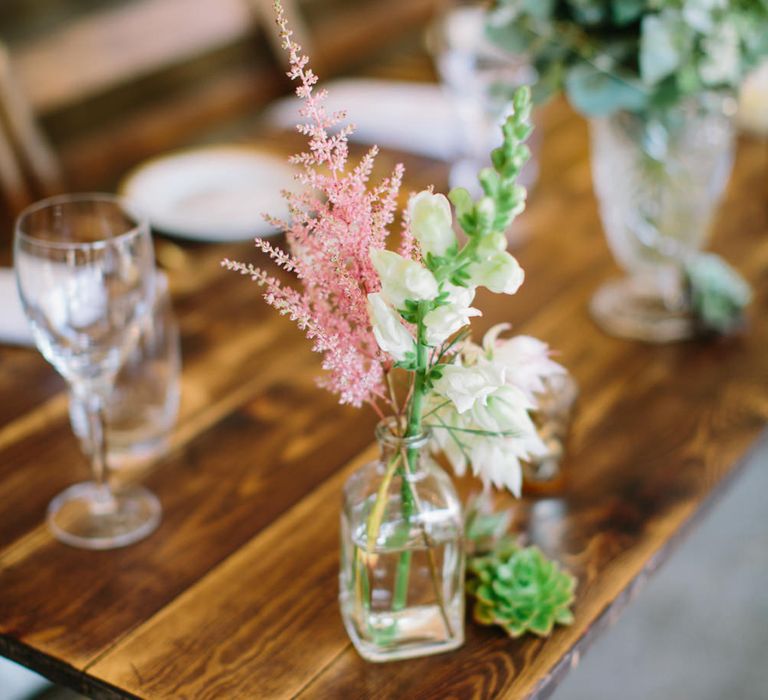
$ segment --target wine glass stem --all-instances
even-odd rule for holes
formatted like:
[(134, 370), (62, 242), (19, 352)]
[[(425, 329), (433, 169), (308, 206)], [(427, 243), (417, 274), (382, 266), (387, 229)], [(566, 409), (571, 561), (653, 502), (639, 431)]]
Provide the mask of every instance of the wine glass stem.
[(100, 502), (97, 507), (110, 508), (114, 502), (110, 488), (107, 455), (105, 404), (103, 397), (96, 395), (91, 395), (85, 403), (86, 408), (89, 437), (89, 441), (91, 448), (91, 465), (93, 478), (98, 487)]

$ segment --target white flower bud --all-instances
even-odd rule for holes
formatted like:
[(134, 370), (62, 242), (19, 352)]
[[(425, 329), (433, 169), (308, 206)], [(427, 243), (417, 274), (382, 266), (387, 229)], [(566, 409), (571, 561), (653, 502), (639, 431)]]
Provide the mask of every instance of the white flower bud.
[(411, 232), (419, 243), (423, 255), (430, 253), (439, 256), (444, 255), (449, 248), (457, 242), (452, 226), (452, 214), (450, 204), (447, 198), (441, 194), (434, 194), (427, 190), (423, 190), (409, 199), (408, 209)]

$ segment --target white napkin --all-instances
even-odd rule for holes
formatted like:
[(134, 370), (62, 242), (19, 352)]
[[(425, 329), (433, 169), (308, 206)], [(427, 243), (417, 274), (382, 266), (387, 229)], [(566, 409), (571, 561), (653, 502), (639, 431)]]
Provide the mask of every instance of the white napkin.
[(0, 268), (0, 328), (0, 343), (33, 346), (33, 342), (29, 326), (18, 295), (13, 268)]
[[(343, 110), (347, 111), (347, 119), (357, 127), (350, 140), (418, 154), (448, 161), (459, 155), (462, 142), (460, 121), (450, 97), (437, 84), (369, 79), (346, 79), (325, 83), (329, 93), (325, 105), (328, 113)], [(280, 99), (266, 110), (265, 119), (269, 125), (290, 129), (303, 118), (299, 117), (300, 101), (294, 96)]]

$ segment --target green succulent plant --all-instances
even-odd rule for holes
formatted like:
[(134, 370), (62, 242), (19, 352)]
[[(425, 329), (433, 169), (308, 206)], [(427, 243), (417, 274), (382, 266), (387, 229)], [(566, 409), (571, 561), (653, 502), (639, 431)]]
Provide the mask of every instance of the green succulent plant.
[(478, 623), (487, 625), (498, 624), (512, 637), (519, 637), (529, 631), (543, 638), (551, 633), (555, 624), (570, 625), (574, 619), (570, 607), (574, 599), (576, 580), (570, 573), (561, 569), (555, 561), (549, 559), (536, 547), (520, 548), (509, 540), (499, 544), (494, 551), (488, 554), (471, 558), (468, 564), (469, 579), (467, 583), (467, 591), (476, 598), (472, 615)]

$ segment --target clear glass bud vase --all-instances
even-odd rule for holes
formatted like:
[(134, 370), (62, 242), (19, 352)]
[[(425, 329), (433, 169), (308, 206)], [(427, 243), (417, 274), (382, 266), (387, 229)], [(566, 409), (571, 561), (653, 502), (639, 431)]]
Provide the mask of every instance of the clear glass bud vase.
[(356, 471), (345, 484), (341, 528), (340, 604), (345, 627), (358, 652), (368, 661), (381, 662), (434, 654), (458, 648), (464, 641), (464, 567), (463, 520), (460, 502), (450, 478), (430, 457), (427, 450), (428, 434), (407, 438), (397, 437), (394, 419), (378, 424), (376, 434), (381, 450), (380, 458)]
[(592, 176), (607, 240), (617, 262), (628, 274), (622, 279), (610, 281), (598, 290), (591, 304), (592, 314), (605, 331), (613, 335), (654, 342), (668, 342), (690, 338), (695, 331), (682, 271), (684, 266), (706, 243), (711, 222), (730, 175), (734, 152), (731, 118), (735, 103), (728, 95), (705, 92), (652, 117), (625, 112), (590, 120)]

